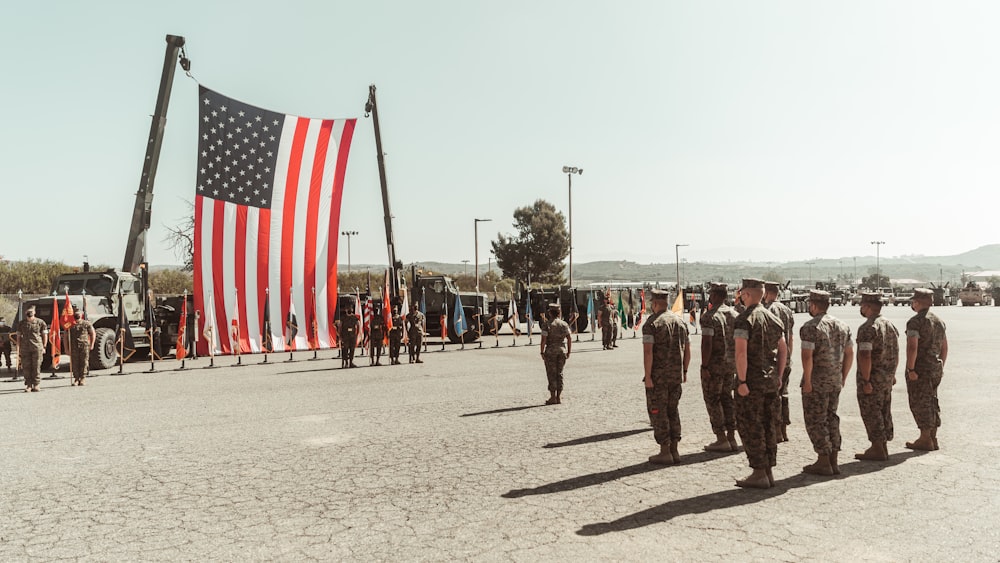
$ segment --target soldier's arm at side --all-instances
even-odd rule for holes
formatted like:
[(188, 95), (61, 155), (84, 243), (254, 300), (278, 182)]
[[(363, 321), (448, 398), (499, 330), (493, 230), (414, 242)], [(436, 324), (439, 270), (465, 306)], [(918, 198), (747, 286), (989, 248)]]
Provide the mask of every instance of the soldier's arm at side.
[(644, 383), (645, 387), (649, 389), (653, 388), (653, 383), (651, 377), (651, 371), (653, 360), (653, 344), (643, 342)]
[(708, 335), (708, 329), (703, 329), (700, 348), (701, 356), (701, 364), (700, 371), (701, 377), (706, 378), (710, 375), (708, 368), (712, 359), (712, 344), (714, 336), (714, 332)]
[(948, 344), (947, 337), (943, 335), (941, 348), (940, 353), (940, 358), (943, 369), (947, 359), (948, 353)]
[(779, 376), (784, 373), (785, 366), (787, 362), (788, 349), (785, 340), (784, 335), (778, 340), (777, 369), (776, 374)]
[(94, 347), (96, 342), (96, 332), (92, 324), (89, 328), (89, 334), (90, 350), (93, 350)]
[(690, 344), (687, 343), (684, 345), (683, 362), (682, 383), (687, 381), (687, 374), (691, 358)]
[(742, 390), (746, 388), (747, 370), (747, 339), (738, 337), (734, 339), (735, 347), (734, 351), (738, 382), (737, 393), (741, 396), (745, 396), (749, 393)]
[(842, 370), (842, 385), (845, 384), (851, 370), (853, 366), (854, 352), (850, 339), (848, 339), (844, 352)]
[(567, 344), (566, 353), (566, 358), (568, 359), (570, 355), (572, 346), (572, 335), (571, 333), (567, 333), (566, 340)]
[(811, 375), (813, 364), (813, 349), (809, 348), (801, 347), (801, 359), (803, 372), (802, 389), (803, 393), (808, 393), (812, 392)]
[(908, 333), (906, 341), (906, 358), (905, 367), (906, 371), (905, 376), (909, 379), (914, 381), (918, 379), (918, 375), (914, 368), (916, 359), (919, 340), (918, 336), (912, 336)]

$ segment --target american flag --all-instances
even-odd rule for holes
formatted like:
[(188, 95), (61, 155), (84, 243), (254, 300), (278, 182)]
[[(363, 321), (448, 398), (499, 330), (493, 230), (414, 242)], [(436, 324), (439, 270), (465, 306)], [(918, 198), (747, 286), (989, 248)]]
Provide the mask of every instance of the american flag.
[[(262, 327), (264, 302), (269, 302), (270, 318), (285, 319), (293, 305), (303, 312), (309, 307), (305, 293), (316, 287), (315, 311), (320, 345), (326, 349), (333, 341), (333, 320), (329, 312), (336, 303), (337, 245), (343, 184), (349, 150), (356, 119), (322, 120), (286, 115), (254, 107), (201, 87), (199, 95), (199, 151), (195, 205), (195, 251), (194, 290), (195, 308), (205, 312), (204, 319), (217, 318), (223, 327), (238, 318), (241, 349), (260, 353), (262, 344), (249, 327)], [(272, 328), (271, 341), (278, 347), (288, 347), (279, 326)], [(307, 331), (300, 331), (292, 348), (307, 349)], [(226, 339), (220, 339), (223, 354), (234, 351)], [(266, 300), (264, 293), (271, 288), (279, 299)], [(214, 303), (214, 313), (205, 310), (206, 303)], [(199, 350), (207, 349), (207, 342), (199, 340)]]

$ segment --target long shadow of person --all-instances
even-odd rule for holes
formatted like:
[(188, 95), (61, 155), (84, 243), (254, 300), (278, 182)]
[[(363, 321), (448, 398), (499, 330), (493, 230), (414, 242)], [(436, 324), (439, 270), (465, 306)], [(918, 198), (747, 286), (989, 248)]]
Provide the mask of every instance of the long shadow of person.
[(643, 428), (595, 435), (563, 442), (551, 443), (542, 446), (545, 448), (554, 448), (579, 445), (621, 438), (636, 434), (647, 432), (651, 432), (653, 428)]
[(524, 410), (543, 407), (548, 405), (537, 404), (531, 405), (497, 409), (485, 411), (463, 414), (459, 417), (468, 417), (502, 413), (519, 411)]
[[(699, 514), (753, 503), (772, 498), (795, 488), (803, 487), (828, 481), (803, 474), (799, 474), (776, 482), (773, 488), (761, 490), (753, 489), (731, 489), (684, 499), (675, 500), (608, 522), (602, 522), (585, 525), (575, 533), (584, 536), (595, 536), (613, 532), (619, 532), (668, 521), (676, 517), (691, 514)], [(893, 454), (888, 461), (875, 463), (858, 461), (841, 465), (841, 474), (831, 479), (842, 479), (875, 472), (898, 464), (914, 456), (928, 453), (912, 451)]]

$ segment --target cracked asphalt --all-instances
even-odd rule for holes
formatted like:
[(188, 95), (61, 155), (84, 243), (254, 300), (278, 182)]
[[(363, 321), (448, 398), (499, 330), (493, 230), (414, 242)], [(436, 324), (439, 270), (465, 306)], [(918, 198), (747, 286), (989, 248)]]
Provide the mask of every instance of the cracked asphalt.
[[(298, 353), (292, 363), (286, 354), (245, 358), (246, 367), (232, 367), (233, 359), (186, 361), (186, 371), (172, 371), (179, 363), (128, 364), (122, 377), (101, 373), (82, 388), (70, 387), (70, 378), (42, 379), (42, 393), (23, 394), (21, 382), (0, 382), (0, 561), (200, 560), (525, 561), (553, 560), (998, 561), (1000, 550), (1000, 411), (997, 407), (1000, 308), (934, 308), (948, 325), (950, 356), (941, 388), (943, 426), (939, 432), (940, 452), (907, 451), (902, 443), (917, 436), (902, 383), (892, 393), (896, 436), (886, 463), (853, 461), (852, 454), (867, 447), (851, 376), (842, 396), (840, 411), (844, 441), (841, 476), (829, 478), (802, 475), (801, 467), (814, 459), (802, 422), (800, 396), (793, 391), (790, 442), (780, 445), (775, 488), (763, 491), (736, 489), (734, 480), (749, 473), (744, 454), (706, 454), (701, 447), (713, 439), (697, 381), (686, 383), (682, 403), (681, 465), (660, 468), (645, 461), (656, 449), (644, 408), (640, 339), (628, 332), (617, 350), (605, 351), (585, 333), (567, 363), (563, 405), (543, 406), (547, 384), (536, 344), (484, 341), (483, 348), (430, 345), (423, 365), (387, 366), (340, 370), (334, 352)], [(856, 329), (862, 320), (856, 307), (835, 307), (831, 312)], [(911, 311), (890, 307), (883, 311), (901, 330)], [(698, 336), (693, 336), (693, 366), (698, 366)]]

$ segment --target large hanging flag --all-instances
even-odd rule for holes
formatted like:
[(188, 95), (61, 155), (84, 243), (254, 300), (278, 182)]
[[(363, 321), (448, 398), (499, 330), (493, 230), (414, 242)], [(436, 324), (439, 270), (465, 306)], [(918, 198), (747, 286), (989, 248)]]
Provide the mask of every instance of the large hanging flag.
[(187, 353), (186, 349), (187, 345), (186, 331), (187, 317), (187, 308), (186, 306), (187, 300), (186, 290), (182, 302), (180, 317), (178, 322), (177, 337), (175, 348), (175, 359), (182, 360), (186, 357)]
[(67, 290), (65, 294), (64, 304), (60, 318), (60, 325), (63, 330), (67, 330), (76, 324), (76, 322), (69, 295)]
[[(278, 113), (242, 103), (201, 86), (199, 90), (199, 152), (194, 210), (194, 280), (195, 308), (203, 310), (210, 294), (220, 295), (214, 314), (227, 325), (230, 312), (238, 309), (242, 335), (249, 335), (248, 326), (261, 326), (266, 287), (283, 288), (279, 298), (269, 302), (271, 318), (285, 319), (294, 306), (305, 311), (307, 288), (317, 288), (320, 342), (325, 346), (330, 342), (333, 320), (328, 313), (336, 306), (337, 248), (342, 195), (347, 161), (356, 119), (312, 119)], [(290, 348), (293, 343), (273, 333), (273, 341)], [(259, 351), (262, 342), (250, 338), (251, 351)], [(305, 337), (294, 332), (300, 349), (306, 347)], [(223, 351), (228, 353), (230, 344), (222, 341)]]
[(464, 311), (459, 294), (456, 294), (453, 316), (453, 324), (456, 335), (461, 338), (468, 330), (467, 320)]
[(57, 298), (53, 296), (53, 304), (51, 324), (51, 329), (49, 339), (51, 351), (51, 364), (53, 370), (58, 369), (61, 357), (61, 329), (59, 307)]

